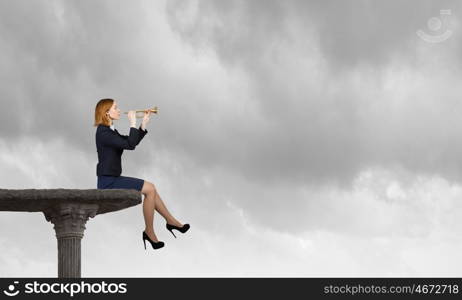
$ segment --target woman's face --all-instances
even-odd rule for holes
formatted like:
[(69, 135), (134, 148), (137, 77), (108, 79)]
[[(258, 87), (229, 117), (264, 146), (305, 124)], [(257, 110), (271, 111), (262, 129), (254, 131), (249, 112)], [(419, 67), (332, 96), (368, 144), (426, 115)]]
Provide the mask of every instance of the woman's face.
[(114, 102), (109, 111), (108, 110), (108, 114), (110, 118), (110, 119), (115, 120), (119, 120), (120, 118), (120, 110), (117, 105), (116, 101), (114, 101)]

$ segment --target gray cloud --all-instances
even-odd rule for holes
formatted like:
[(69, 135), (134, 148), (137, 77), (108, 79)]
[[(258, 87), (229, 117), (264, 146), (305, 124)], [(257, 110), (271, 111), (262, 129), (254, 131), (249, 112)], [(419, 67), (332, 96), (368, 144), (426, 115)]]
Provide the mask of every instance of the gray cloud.
[[(440, 173), (454, 180), (461, 180), (460, 173), (450, 162), (459, 161), (460, 143), (440, 134), (443, 130), (451, 136), (456, 136), (459, 121), (453, 110), (460, 111), (460, 105), (455, 104), (458, 89), (452, 77), (460, 78), (460, 71), (451, 69), (448, 75), (444, 69), (455, 62), (448, 58), (440, 60), (440, 67), (427, 65), (430, 58), (448, 55), (459, 62), (457, 48), (460, 43), (460, 33), (452, 27), (455, 33), (448, 41), (437, 46), (423, 42), (416, 34), (417, 29), (425, 29), (428, 18), (438, 16), (440, 8), (449, 8), (456, 14), (460, 5), (455, 2), (417, 1), (404, 3), (396, 1), (372, 4), (367, 1), (344, 2), (308, 1), (288, 1), (283, 3), (276, 1), (235, 1), (231, 2), (203, 1), (196, 2), (170, 1), (167, 9), (171, 26), (183, 39), (195, 47), (211, 48), (226, 67), (236, 67), (248, 74), (254, 97), (241, 101), (258, 101), (259, 113), (265, 116), (265, 122), (257, 123), (254, 128), (234, 126), (232, 135), (242, 137), (238, 145), (247, 158), (234, 157), (234, 164), (254, 180), (298, 182), (334, 182), (343, 186), (350, 186), (352, 178), (366, 165), (397, 163), (417, 172)], [(433, 69), (433, 78), (418, 78), (425, 81), (424, 91), (411, 88), (419, 83), (415, 77), (408, 78), (409, 86), (402, 91), (409, 99), (402, 100), (401, 108), (394, 107), (393, 98), (402, 97), (387, 90), (384, 84), (404, 72), (413, 72), (420, 77), (425, 76), (426, 68)], [(438, 116), (431, 107), (430, 93), (440, 94)], [(457, 25), (457, 17), (451, 16), (450, 26)], [(422, 55), (422, 47), (428, 51)], [(440, 148), (448, 149), (442, 154)], [(444, 82), (445, 77), (452, 79)]]
[[(178, 1), (169, 1), (167, 7), (170, 23), (173, 29), (189, 42), (197, 46), (209, 46), (214, 48), (222, 61), (228, 63), (245, 65), (250, 72), (252, 67), (263, 67), (267, 63), (265, 53), (270, 51), (279, 43), (290, 43), (295, 41), (306, 40), (318, 47), (336, 73), (343, 68), (366, 64), (379, 65), (389, 63), (394, 56), (399, 55), (412, 60), (416, 45), (416, 30), (421, 29), (426, 30), (427, 21), (432, 16), (439, 17), (440, 9), (452, 9), (453, 16), (457, 15), (460, 4), (456, 1), (397, 1), (390, 1), (378, 3), (362, 0), (350, 2), (342, 1), (303, 1), (295, 0), (282, 2), (278, 1), (246, 1), (238, 0), (229, 2), (204, 0), (188, 2)], [(455, 18), (448, 18), (448, 28), (453, 29)], [(315, 33), (314, 40), (309, 36)], [(461, 35), (456, 30), (455, 35)], [(442, 32), (446, 29), (443, 24)]]

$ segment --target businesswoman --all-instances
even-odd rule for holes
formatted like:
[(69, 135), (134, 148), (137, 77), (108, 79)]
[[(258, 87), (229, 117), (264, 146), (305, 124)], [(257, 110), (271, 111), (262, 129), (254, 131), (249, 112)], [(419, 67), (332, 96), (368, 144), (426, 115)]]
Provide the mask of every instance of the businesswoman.
[(172, 216), (161, 199), (154, 185), (150, 182), (139, 178), (131, 177), (121, 176), (121, 157), (124, 150), (134, 150), (147, 133), (146, 126), (150, 118), (151, 111), (146, 111), (141, 124), (139, 128), (136, 127), (136, 116), (135, 111), (128, 111), (128, 117), (130, 124), (129, 135), (121, 135), (113, 126), (113, 120), (120, 120), (120, 111), (115, 100), (111, 99), (101, 99), (97, 104), (95, 108), (95, 121), (94, 126), (97, 126), (95, 139), (98, 154), (97, 175), (97, 189), (134, 189), (139, 191), (144, 195), (143, 210), (145, 225), (145, 229), (142, 234), (143, 242), (146, 250), (146, 239), (150, 242), (153, 249), (158, 249), (164, 247), (164, 242), (158, 240), (153, 227), (154, 211), (156, 210), (166, 219), (166, 228), (176, 237), (172, 230), (174, 229), (184, 233), (190, 228), (190, 224), (182, 224), (177, 219)]

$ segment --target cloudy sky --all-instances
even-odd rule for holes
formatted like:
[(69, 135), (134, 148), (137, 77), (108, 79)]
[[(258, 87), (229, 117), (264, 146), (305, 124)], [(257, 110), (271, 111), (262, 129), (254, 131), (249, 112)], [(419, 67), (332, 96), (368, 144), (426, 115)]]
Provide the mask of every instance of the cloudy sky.
[[(331, 276), (461, 276), (462, 226), (462, 101), (462, 37), (460, 1), (333, 1), (237, 1), (123, 1), (119, 0), (39, 1), (0, 0), (0, 184), (2, 189), (49, 188), (96, 189), (96, 157), (94, 109), (99, 98), (115, 98), (122, 110), (159, 106), (159, 114), (152, 117), (145, 138), (135, 150), (123, 152), (123, 175), (141, 178), (153, 182), (166, 205), (179, 221), (192, 224), (189, 232), (176, 239), (166, 230), (164, 220), (157, 212), (154, 218), (156, 235), (167, 244), (160, 250), (144, 249), (140, 234), (144, 228), (142, 205), (89, 219), (82, 244), (82, 277)], [(40, 213), (0, 212), (0, 277), (57, 277), (57, 244), (52, 224)], [(114, 125), (121, 133), (128, 133), (129, 123), (125, 115)]]

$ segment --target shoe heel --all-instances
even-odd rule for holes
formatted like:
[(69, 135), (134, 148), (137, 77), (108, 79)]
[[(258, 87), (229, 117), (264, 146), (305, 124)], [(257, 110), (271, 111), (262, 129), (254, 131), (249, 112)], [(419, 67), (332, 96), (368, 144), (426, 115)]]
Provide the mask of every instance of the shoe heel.
[(169, 229), (169, 230), (176, 239), (176, 235), (174, 234), (172, 229)]
[(143, 237), (144, 247), (146, 251), (146, 241)]

